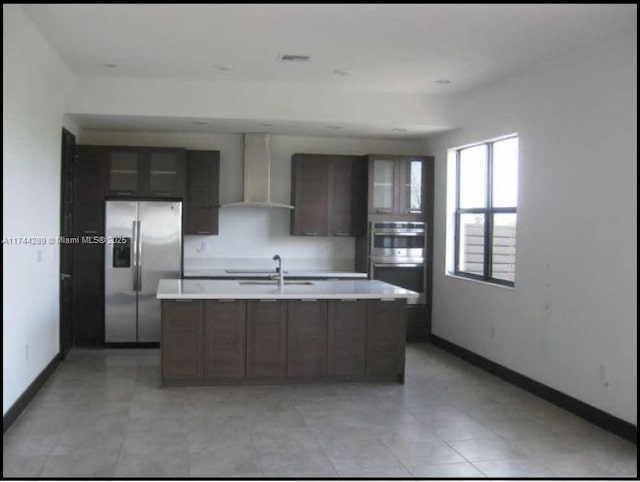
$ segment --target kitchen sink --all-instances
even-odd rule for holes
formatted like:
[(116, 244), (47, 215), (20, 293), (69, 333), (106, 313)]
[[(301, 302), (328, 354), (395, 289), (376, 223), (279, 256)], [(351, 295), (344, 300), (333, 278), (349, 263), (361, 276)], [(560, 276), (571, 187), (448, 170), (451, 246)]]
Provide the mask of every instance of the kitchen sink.
[[(241, 285), (278, 285), (278, 280), (270, 280), (268, 281), (239, 281), (238, 283)], [(308, 281), (284, 281), (284, 285), (312, 285), (315, 283)]]

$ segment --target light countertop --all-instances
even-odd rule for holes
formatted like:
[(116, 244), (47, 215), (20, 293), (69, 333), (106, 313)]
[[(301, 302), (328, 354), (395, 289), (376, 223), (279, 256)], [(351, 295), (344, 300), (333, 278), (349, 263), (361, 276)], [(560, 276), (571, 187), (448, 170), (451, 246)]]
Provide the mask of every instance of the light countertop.
[(376, 280), (331, 280), (293, 281), (280, 287), (276, 281), (259, 281), (217, 280), (161, 279), (158, 285), (157, 294), (157, 299), (381, 299), (392, 298), (415, 299), (419, 297), (418, 293)]
[[(193, 268), (189, 269), (185, 269), (183, 273), (183, 278), (247, 278), (268, 279), (270, 275), (276, 274), (273, 269), (222, 269)], [(284, 269), (285, 277), (294, 278), (334, 278), (338, 279), (343, 278), (356, 278), (367, 279), (367, 273), (343, 271), (298, 270), (290, 270)]]

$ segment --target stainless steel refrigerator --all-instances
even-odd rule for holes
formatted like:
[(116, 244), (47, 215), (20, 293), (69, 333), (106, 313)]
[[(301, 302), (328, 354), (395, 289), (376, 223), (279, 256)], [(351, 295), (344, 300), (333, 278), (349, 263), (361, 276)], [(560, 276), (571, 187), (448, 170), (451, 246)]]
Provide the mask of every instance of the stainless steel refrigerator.
[(158, 201), (106, 201), (106, 235), (109, 242), (105, 247), (105, 343), (134, 343), (159, 342), (161, 321), (160, 302), (156, 298), (157, 282), (163, 278), (179, 278), (181, 273), (182, 241), (182, 203)]

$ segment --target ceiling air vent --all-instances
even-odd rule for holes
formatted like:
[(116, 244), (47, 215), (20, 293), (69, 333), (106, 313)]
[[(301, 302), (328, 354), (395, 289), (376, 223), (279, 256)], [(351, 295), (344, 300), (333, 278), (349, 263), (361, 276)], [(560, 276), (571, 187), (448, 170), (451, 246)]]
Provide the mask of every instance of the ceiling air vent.
[(293, 62), (305, 62), (309, 61), (310, 57), (309, 55), (302, 55), (288, 54), (284, 54), (280, 56), (280, 60), (282, 61)]

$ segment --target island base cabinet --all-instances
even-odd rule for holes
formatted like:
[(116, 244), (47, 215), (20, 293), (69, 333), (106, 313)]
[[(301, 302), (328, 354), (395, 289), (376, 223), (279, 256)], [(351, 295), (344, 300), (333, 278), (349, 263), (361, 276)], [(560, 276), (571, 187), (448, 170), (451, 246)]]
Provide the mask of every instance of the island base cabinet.
[(327, 351), (327, 302), (307, 299), (302, 300), (292, 300), (288, 302), (288, 333), (287, 356), (287, 376), (292, 378), (299, 377), (326, 377)]
[(406, 335), (407, 305), (405, 300), (383, 300), (369, 300), (367, 304), (366, 369), (367, 375), (399, 375), (403, 381), (405, 359), (405, 345)]
[(330, 300), (328, 306), (328, 323), (327, 372), (329, 376), (356, 376), (365, 374), (366, 348), (367, 304), (366, 300), (347, 299), (345, 300)]
[(202, 316), (203, 312), (203, 302), (192, 300), (178, 300), (174, 301), (162, 301), (161, 367), (163, 380), (190, 380), (203, 378), (203, 351), (202, 347), (203, 333)]
[(407, 305), (405, 299), (296, 299), (292, 300), (272, 299), (179, 299), (162, 301), (161, 371), (163, 385), (186, 386), (191, 385), (286, 383), (290, 381), (372, 381), (393, 380), (404, 381), (405, 349), (407, 331)]
[(244, 378), (246, 356), (245, 351), (246, 321), (246, 302), (241, 300), (206, 300), (205, 304), (204, 317), (204, 378)]
[(271, 378), (286, 377), (287, 347), (287, 306), (286, 301), (265, 299), (267, 300), (249, 300), (247, 306), (247, 349), (246, 374), (247, 378)]

